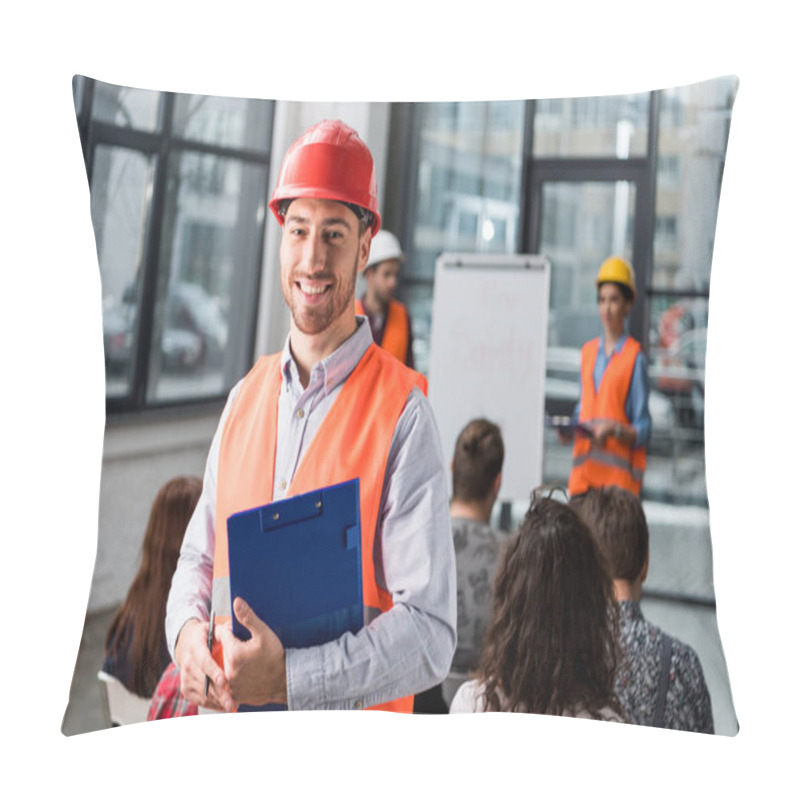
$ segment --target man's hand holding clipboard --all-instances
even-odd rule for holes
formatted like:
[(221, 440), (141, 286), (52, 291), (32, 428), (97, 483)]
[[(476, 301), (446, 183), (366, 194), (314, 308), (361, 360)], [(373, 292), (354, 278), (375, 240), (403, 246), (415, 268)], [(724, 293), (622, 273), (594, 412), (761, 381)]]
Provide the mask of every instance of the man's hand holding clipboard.
[(239, 703), (256, 706), (272, 703), (287, 704), (285, 651), (278, 637), (266, 623), (259, 619), (247, 603), (238, 596), (233, 603), (233, 611), (237, 619), (250, 633), (250, 639), (243, 641), (234, 636), (230, 626), (226, 625), (219, 629), (218, 635), (223, 648), (224, 671), (232, 694)]

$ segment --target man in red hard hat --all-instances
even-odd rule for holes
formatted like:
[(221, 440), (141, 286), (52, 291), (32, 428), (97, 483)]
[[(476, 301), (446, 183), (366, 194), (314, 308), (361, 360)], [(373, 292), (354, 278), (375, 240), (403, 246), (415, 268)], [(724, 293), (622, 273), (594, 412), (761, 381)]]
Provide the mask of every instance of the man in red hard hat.
[[(232, 711), (239, 705), (285, 704), (290, 709), (340, 709), (373, 707), (411, 712), (414, 694), (440, 682), (448, 672), (455, 645), (455, 564), (449, 524), (446, 469), (422, 377), (374, 344), (366, 319), (355, 317), (355, 278), (368, 262), (372, 237), (380, 227), (374, 167), (370, 152), (353, 129), (338, 121), (324, 121), (308, 129), (287, 151), (270, 207), (281, 225), (281, 284), (291, 315), (290, 331), (282, 353), (262, 357), (231, 391), (209, 454), (201, 499), (188, 527), (167, 606), (167, 644), (181, 671), (181, 689), (186, 699), (206, 708)], [(247, 642), (236, 640), (230, 629), (231, 604), (225, 522), (232, 513), (357, 477), (360, 483), (364, 628), (318, 647), (285, 650), (273, 631), (239, 598), (233, 598), (233, 613), (252, 635)], [(208, 614), (213, 609), (217, 622), (216, 637), (223, 653), (208, 654)]]

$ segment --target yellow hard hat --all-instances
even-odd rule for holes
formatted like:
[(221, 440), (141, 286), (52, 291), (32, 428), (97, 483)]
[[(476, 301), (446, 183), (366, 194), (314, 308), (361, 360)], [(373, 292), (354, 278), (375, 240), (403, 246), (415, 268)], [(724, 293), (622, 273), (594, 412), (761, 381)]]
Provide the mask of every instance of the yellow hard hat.
[(621, 284), (628, 287), (634, 298), (636, 292), (634, 271), (629, 262), (618, 256), (611, 256), (604, 261), (600, 267), (596, 280), (596, 285), (598, 286), (603, 283), (610, 282)]

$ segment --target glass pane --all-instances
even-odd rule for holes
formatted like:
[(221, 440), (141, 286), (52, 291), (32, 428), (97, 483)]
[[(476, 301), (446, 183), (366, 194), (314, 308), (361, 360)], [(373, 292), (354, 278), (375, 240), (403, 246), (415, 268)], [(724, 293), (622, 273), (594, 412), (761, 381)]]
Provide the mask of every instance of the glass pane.
[(157, 92), (115, 85), (95, 81), (92, 105), (92, 119), (113, 124), (121, 127), (152, 131), (156, 130), (160, 127), (161, 94)]
[[(580, 349), (585, 342), (602, 332), (597, 310), (595, 278), (600, 264), (609, 255), (618, 254), (631, 259), (636, 187), (629, 182), (552, 182), (543, 185), (541, 252), (551, 260), (551, 288), (545, 390), (546, 414), (559, 416), (572, 414), (580, 394)], [(552, 428), (545, 430), (544, 480), (566, 485), (571, 467), (571, 446), (560, 444)]]
[(413, 219), (412, 252), (403, 268), (408, 277), (432, 279), (437, 257), (442, 251), (515, 253), (518, 227), (524, 103), (520, 102), (475, 102), (420, 104), (418, 137), (419, 153)]
[(148, 399), (158, 401), (219, 395), (227, 390), (244, 372), (249, 363), (248, 337), (253, 317), (252, 297), (255, 291), (264, 218), (267, 168), (211, 155), (187, 152), (170, 160), (159, 275), (158, 299), (155, 307), (153, 340), (161, 346), (151, 354)]
[(654, 270), (651, 284), (653, 288), (708, 291), (720, 190), (729, 130), (731, 111), (737, 85), (736, 78), (724, 78), (661, 92), (656, 190), (656, 224), (654, 242)]
[(404, 284), (399, 293), (399, 298), (407, 307), (412, 323), (414, 364), (417, 371), (427, 374), (430, 354), (429, 350), (432, 312), (432, 288), (429, 283), (422, 284)]
[(635, 204), (635, 185), (625, 181), (611, 182), (554, 182), (543, 185), (542, 235), (540, 251), (551, 260), (551, 322), (550, 345), (580, 347), (585, 339), (581, 339), (590, 324), (595, 336), (600, 331), (597, 317), (595, 277), (601, 262), (612, 253), (631, 258)]
[(535, 157), (564, 158), (608, 157), (613, 158), (644, 157), (647, 151), (648, 118), (650, 97), (648, 93), (634, 95), (536, 100), (535, 106), (533, 148)]
[[(705, 480), (704, 431), (705, 364), (708, 317), (708, 300), (704, 298), (681, 298), (654, 295), (650, 300), (649, 369), (651, 392), (651, 413), (654, 417), (653, 438), (648, 453), (646, 487), (649, 496), (660, 499), (707, 505), (707, 494)], [(672, 428), (666, 436), (656, 424), (656, 413), (671, 420)]]
[(99, 146), (95, 149), (91, 189), (91, 212), (101, 276), (104, 344), (106, 372), (106, 390), (108, 398), (129, 394), (135, 350), (135, 336), (137, 324), (137, 302), (145, 238), (150, 208), (154, 164), (153, 159), (138, 152), (117, 147)]
[(80, 113), (86, 88), (87, 79), (83, 76), (79, 75), (74, 75), (72, 84), (74, 108), (77, 117)]
[(266, 152), (269, 145), (272, 105), (270, 101), (182, 94), (176, 96), (173, 126), (173, 132), (176, 136), (215, 145), (248, 149)]

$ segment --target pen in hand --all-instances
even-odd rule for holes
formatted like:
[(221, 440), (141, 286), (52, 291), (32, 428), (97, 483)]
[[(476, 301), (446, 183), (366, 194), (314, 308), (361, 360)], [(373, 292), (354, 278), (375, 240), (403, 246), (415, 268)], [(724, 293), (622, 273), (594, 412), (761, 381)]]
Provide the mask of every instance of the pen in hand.
[[(207, 645), (210, 653), (212, 649), (214, 636), (215, 612), (212, 611), (209, 623)], [(205, 677), (205, 681), (204, 694), (207, 699), (210, 682), (210, 678), (207, 674)]]

